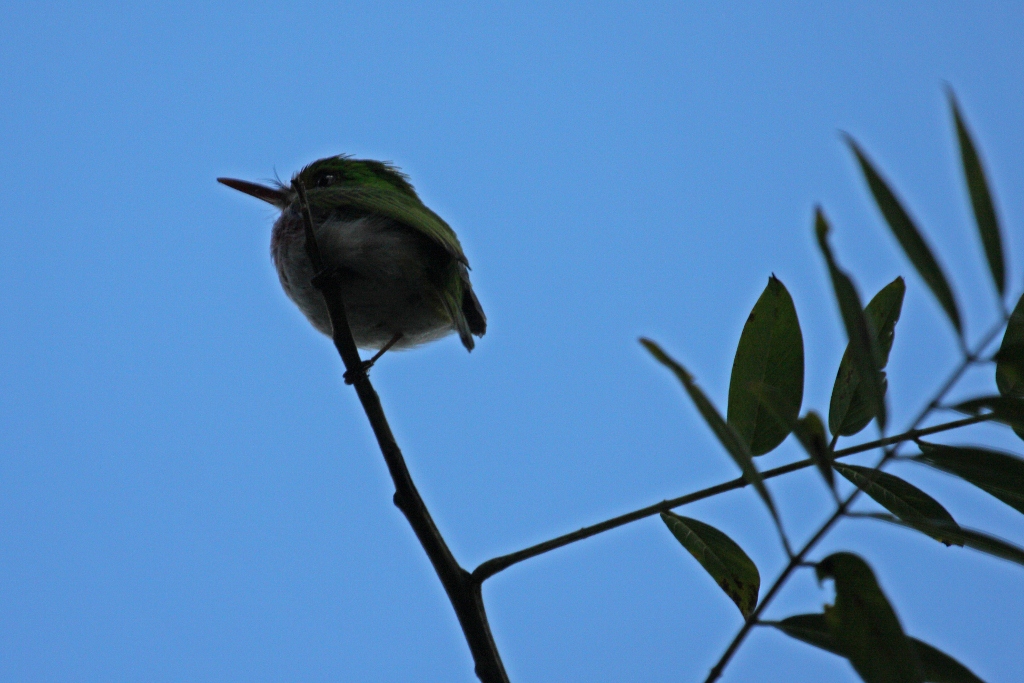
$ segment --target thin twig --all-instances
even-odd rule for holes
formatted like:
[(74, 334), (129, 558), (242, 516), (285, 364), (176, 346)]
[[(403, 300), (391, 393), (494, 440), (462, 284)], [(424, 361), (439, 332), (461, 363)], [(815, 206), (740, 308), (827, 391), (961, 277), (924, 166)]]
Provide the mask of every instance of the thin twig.
[(792, 572), (797, 568), (805, 564), (804, 558), (844, 514), (853, 501), (860, 490), (856, 488), (838, 507), (826, 522), (789, 562), (773, 583), (753, 612), (749, 616), (721, 657), (709, 673), (704, 683), (711, 683), (720, 677), (724, 669), (751, 629), (759, 623), (759, 616), (781, 589)]
[(933, 409), (938, 408), (945, 395), (960, 378), (967, 368), (979, 361), (979, 356), (989, 346), (996, 336), (1008, 323), (1009, 315), (1004, 312), (1002, 317), (984, 336), (977, 346), (974, 352), (965, 352), (964, 359), (939, 390), (933, 399), (919, 414), (914, 420), (913, 425), (919, 424)]
[[(474, 580), (481, 582), (517, 563), (629, 523), (729, 491), (745, 487), (749, 484), (742, 476), (735, 479), (679, 497), (662, 501), (526, 548), (516, 552), (485, 561), (472, 572)], [(839, 458), (949, 430), (991, 420), (992, 416), (987, 414), (967, 418), (922, 429), (916, 429), (892, 436), (836, 451), (832, 457)], [(809, 458), (762, 472), (761, 479), (769, 479), (812, 466), (815, 462)]]
[(458, 564), (432, 519), (413, 482), (399, 447), (391, 431), (377, 394), (371, 385), (348, 324), (340, 282), (331, 272), (325, 272), (317, 244), (304, 188), (300, 181), (295, 181), (305, 230), (307, 254), (317, 273), (314, 284), (323, 294), (333, 328), (333, 340), (346, 368), (346, 377), (350, 378), (375, 435), (395, 487), (394, 502), (408, 520), (444, 587), (457, 616), (474, 659), (476, 675), (484, 683), (508, 683), (508, 679), (488, 624), (479, 583), (471, 580), (469, 573)]

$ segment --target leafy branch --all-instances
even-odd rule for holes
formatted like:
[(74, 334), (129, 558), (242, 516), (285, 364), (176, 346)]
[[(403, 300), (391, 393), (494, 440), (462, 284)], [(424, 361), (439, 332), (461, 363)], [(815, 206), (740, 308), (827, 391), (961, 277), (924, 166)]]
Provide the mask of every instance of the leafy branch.
[[(472, 573), (474, 580), (481, 582), (515, 564), (613, 529), (723, 493), (744, 488), (749, 484), (744, 477), (734, 479), (681, 496), (656, 503), (542, 542), (515, 552), (488, 560), (480, 564)], [(992, 420), (992, 414), (983, 414), (925, 428), (909, 430), (903, 433), (834, 451), (832, 455), (837, 459), (906, 441), (915, 441), (919, 438)], [(815, 466), (816, 460), (808, 458), (761, 472), (761, 479), (766, 480)]]
[[(677, 377), (698, 411), (742, 473), (737, 479), (657, 503), (482, 563), (471, 575), (478, 583), (515, 564), (608, 530), (660, 513), (669, 530), (738, 607), (745, 621), (706, 678), (706, 683), (717, 680), (755, 625), (770, 625), (808, 643), (846, 657), (865, 681), (980, 681), (954, 658), (906, 635), (866, 561), (851, 553), (836, 553), (815, 563), (807, 557), (843, 518), (865, 518), (892, 523), (923, 533), (947, 545), (966, 546), (1024, 566), (1024, 549), (990, 535), (961, 527), (941, 504), (911, 483), (882, 470), (896, 458), (906, 459), (953, 474), (1024, 513), (1024, 459), (983, 448), (938, 445), (923, 441), (924, 437), (992, 420), (1010, 426), (1024, 439), (1024, 296), (1009, 314), (1005, 301), (1005, 266), (994, 207), (979, 158), (952, 92), (949, 98), (968, 190), (1002, 316), (971, 350), (968, 346), (956, 298), (943, 271), (911, 217), (860, 146), (847, 136), (873, 198), (898, 243), (951, 322), (963, 358), (903, 433), (884, 437), (888, 418), (886, 369), (907, 286), (898, 277), (863, 306), (853, 279), (839, 265), (829, 245), (830, 226), (820, 207), (815, 214), (815, 232), (849, 341), (833, 386), (827, 424), (813, 410), (799, 417), (803, 391), (803, 341), (793, 301), (782, 283), (773, 275), (745, 324), (734, 359), (727, 415), (724, 419), (684, 366), (649, 339), (640, 339), (645, 348)], [(752, 485), (768, 508), (789, 560), (759, 601), (760, 576), (755, 564), (733, 540), (710, 524), (673, 513), (676, 507)], [(835, 500), (835, 510), (797, 551), (792, 551), (765, 480), (816, 465)], [(760, 618), (797, 568), (814, 566), (819, 578), (835, 582), (836, 602), (821, 615), (798, 615), (776, 622)], [(971, 417), (922, 428), (970, 367), (994, 361), (998, 394), (951, 406)], [(792, 433), (811, 457), (761, 473), (753, 459), (774, 449)], [(840, 438), (854, 436), (875, 421), (883, 437), (841, 450), (836, 447)], [(884, 451), (874, 467), (842, 464), (837, 459), (880, 448)], [(863, 492), (889, 513), (859, 513), (851, 509)], [(835, 472), (855, 486), (842, 498), (836, 490)], [(1004, 331), (1002, 346), (992, 358), (982, 357), (1000, 331)], [(899, 456), (900, 448), (911, 441), (921, 449), (917, 456)]]
[[(962, 354), (958, 364), (903, 432), (888, 436), (887, 367), (906, 290), (904, 278), (897, 277), (863, 305), (853, 278), (842, 269), (829, 243), (830, 226), (821, 208), (815, 211), (814, 229), (848, 341), (837, 370), (826, 420), (812, 409), (801, 415), (804, 381), (804, 344), (795, 304), (782, 282), (773, 275), (746, 320), (734, 357), (726, 413), (720, 412), (687, 369), (651, 339), (639, 340), (658, 362), (671, 371), (740, 472), (738, 478), (641, 508), (481, 563), (471, 574), (456, 561), (416, 490), (349, 330), (340, 282), (322, 265), (302, 184), (297, 185), (309, 257), (318, 273), (313, 283), (322, 293), (330, 314), (334, 342), (374, 432), (395, 486), (394, 502), (408, 520), (447, 593), (474, 659), (478, 678), (485, 683), (507, 683), (508, 679), (488, 624), (481, 591), (483, 581), (516, 564), (629, 523), (659, 514), (667, 528), (738, 607), (744, 622), (705, 679), (717, 681), (755, 626), (769, 626), (821, 649), (844, 656), (867, 683), (980, 682), (969, 669), (936, 648), (906, 635), (892, 606), (867, 562), (851, 552), (836, 552), (816, 562), (809, 558), (818, 545), (843, 518), (881, 521), (914, 530), (948, 546), (965, 546), (1024, 566), (1024, 549), (984, 532), (961, 527), (939, 502), (911, 483), (883, 470), (893, 460), (909, 461), (951, 474), (1024, 514), (1024, 458), (983, 447), (931, 443), (923, 438), (986, 422), (1007, 425), (1024, 440), (1024, 295), (1009, 312), (1006, 299), (1007, 270), (998, 220), (982, 164), (952, 90), (949, 99), (969, 199), (1001, 313), (998, 322), (970, 349), (954, 291), (914, 220), (863, 149), (849, 135), (846, 139), (877, 207), (901, 249), (950, 322)], [(675, 508), (748, 486), (754, 489), (772, 518), (788, 561), (760, 598), (760, 574), (755, 563), (727, 534), (703, 521), (675, 514)], [(765, 481), (814, 466), (836, 504), (825, 522), (794, 551)], [(799, 568), (814, 568), (819, 581), (832, 580), (836, 599), (821, 612), (768, 621), (761, 617)], [(969, 367), (993, 363), (996, 393), (946, 407), (943, 403)], [(755, 459), (774, 450), (792, 434), (809, 457), (761, 472)], [(839, 449), (839, 439), (856, 436), (874, 421), (881, 437)], [(883, 452), (873, 467), (840, 462), (842, 458), (879, 449)], [(941, 409), (954, 409), (969, 416), (924, 427), (920, 426)], [(862, 512), (851, 509), (863, 492), (887, 512)], [(993, 356), (984, 355), (1002, 330), (1002, 343)], [(853, 485), (853, 490), (841, 495), (836, 475)], [(908, 442), (919, 447), (916, 455), (899, 454)]]

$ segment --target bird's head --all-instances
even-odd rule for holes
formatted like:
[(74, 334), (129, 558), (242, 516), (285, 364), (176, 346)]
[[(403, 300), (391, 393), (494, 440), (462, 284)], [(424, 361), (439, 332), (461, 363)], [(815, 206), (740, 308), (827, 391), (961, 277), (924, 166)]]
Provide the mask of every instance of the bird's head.
[(290, 184), (278, 182), (269, 185), (265, 185), (229, 178), (217, 178), (218, 182), (249, 195), (265, 201), (283, 210), (295, 200), (299, 182), (305, 188), (311, 204), (326, 201), (339, 190), (348, 191), (362, 189), (401, 193), (416, 199), (415, 192), (407, 177), (395, 166), (387, 162), (352, 159), (344, 154), (321, 159), (309, 164), (294, 175)]

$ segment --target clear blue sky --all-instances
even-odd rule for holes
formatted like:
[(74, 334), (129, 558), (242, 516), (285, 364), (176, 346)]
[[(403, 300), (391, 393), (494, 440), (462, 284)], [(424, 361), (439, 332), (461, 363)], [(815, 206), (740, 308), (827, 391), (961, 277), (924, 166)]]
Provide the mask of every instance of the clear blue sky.
[[(956, 345), (947, 323), (881, 223), (838, 130), (856, 135), (905, 198), (954, 283), (973, 340), (993, 321), (996, 309), (961, 181), (942, 83), (954, 85), (986, 159), (1004, 226), (1014, 294), (1024, 285), (1024, 12), (1018, 3), (773, 3), (729, 9), (606, 3), (520, 6), (325, 3), (315, 6), (180, 3), (5, 5), (0, 33), (0, 226), (0, 679), (7, 681), (474, 681), (469, 653), (442, 590), (392, 497), (386, 471), (330, 341), (314, 332), (280, 290), (268, 254), (272, 209), (215, 183), (214, 177), (285, 178), (312, 159), (341, 152), (394, 161), (410, 174), (422, 197), (459, 231), (490, 325), (471, 355), (454, 338), (384, 359), (371, 373), (421, 491), (465, 567), (592, 522), (737, 476), (674, 380), (635, 341), (642, 334), (660, 340), (724, 408), (733, 351), (748, 311), (774, 272), (792, 292), (804, 331), (807, 359), (805, 405), (825, 410), (845, 341), (811, 232), (812, 207), (821, 201), (834, 223), (837, 254), (867, 296), (901, 273), (909, 288), (890, 366), (890, 397), (895, 426), (904, 425), (955, 361)], [(739, 612), (655, 518), (513, 567), (484, 586), (492, 626), (513, 682), (701, 680), (741, 622)], [(869, 522), (847, 522), (818, 551), (854, 550), (870, 561), (909, 633), (948, 651), (988, 681), (1024, 680), (1024, 568)], [(846, 661), (759, 629), (727, 670), (726, 681), (856, 681)], [(766, 583), (784, 562), (761, 504), (746, 490), (680, 510), (727, 531), (755, 559)], [(940, 474), (904, 466), (897, 470), (940, 500), (960, 522), (1024, 543), (1022, 515)], [(828, 499), (815, 474), (805, 472), (770, 483), (788, 529), (803, 540), (828, 514)], [(795, 579), (768, 615), (816, 611), (832, 594), (805, 572)], [(1021, 442), (981, 429), (962, 438), (1023, 450)], [(767, 468), (801, 456), (791, 440), (758, 463)], [(971, 376), (958, 397), (992, 390), (989, 375)]]

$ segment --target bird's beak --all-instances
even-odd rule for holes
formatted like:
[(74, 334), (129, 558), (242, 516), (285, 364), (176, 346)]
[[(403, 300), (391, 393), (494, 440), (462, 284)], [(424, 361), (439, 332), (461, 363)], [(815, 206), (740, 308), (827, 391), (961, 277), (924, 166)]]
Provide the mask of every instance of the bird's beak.
[(284, 190), (270, 187), (246, 181), (228, 178), (217, 178), (218, 182), (239, 191), (267, 202), (279, 207), (286, 205), (289, 201), (287, 193)]

